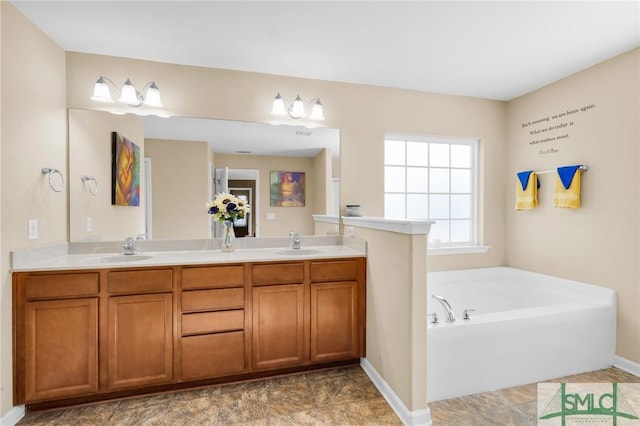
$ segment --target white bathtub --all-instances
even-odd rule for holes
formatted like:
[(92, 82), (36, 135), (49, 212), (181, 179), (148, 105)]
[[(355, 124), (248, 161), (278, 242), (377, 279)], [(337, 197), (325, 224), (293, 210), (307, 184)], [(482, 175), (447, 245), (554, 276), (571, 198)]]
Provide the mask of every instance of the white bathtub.
[[(506, 267), (489, 268), (428, 273), (428, 313), (437, 312), (440, 323), (433, 326), (430, 317), (427, 332), (427, 389), (429, 402), (551, 379), (612, 366), (615, 348), (616, 300), (615, 290)], [(456, 317), (455, 323), (447, 323), (444, 309), (432, 294), (444, 296), (453, 307)], [(462, 320), (465, 307), (475, 309), (470, 320)]]

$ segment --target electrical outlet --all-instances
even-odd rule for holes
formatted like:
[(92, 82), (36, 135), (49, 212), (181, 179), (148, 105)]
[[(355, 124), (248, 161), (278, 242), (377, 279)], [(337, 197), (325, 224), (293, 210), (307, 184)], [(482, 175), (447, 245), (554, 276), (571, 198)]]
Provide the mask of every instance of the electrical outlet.
[(38, 220), (36, 219), (30, 219), (28, 222), (28, 239), (30, 240), (34, 240), (38, 239)]
[(93, 232), (93, 218), (91, 217), (87, 217), (86, 220), (86, 232)]
[(276, 213), (267, 213), (267, 220), (275, 220), (276, 218)]

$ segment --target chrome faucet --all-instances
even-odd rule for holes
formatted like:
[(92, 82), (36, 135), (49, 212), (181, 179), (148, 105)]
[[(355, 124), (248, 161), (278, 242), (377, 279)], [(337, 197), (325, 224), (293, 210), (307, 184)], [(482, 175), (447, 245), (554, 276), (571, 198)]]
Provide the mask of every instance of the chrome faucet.
[(436, 299), (442, 305), (446, 312), (446, 321), (449, 322), (455, 322), (456, 318), (453, 310), (451, 306), (447, 300), (443, 297), (438, 295), (433, 294), (432, 297)]
[(293, 231), (290, 231), (289, 235), (291, 239), (290, 249), (300, 249), (301, 247), (301, 242), (299, 234)]
[(129, 238), (126, 238), (122, 247), (123, 247), (123, 254), (126, 255), (132, 255), (139, 254), (142, 252), (140, 251), (135, 249), (134, 241), (132, 237), (127, 237)]

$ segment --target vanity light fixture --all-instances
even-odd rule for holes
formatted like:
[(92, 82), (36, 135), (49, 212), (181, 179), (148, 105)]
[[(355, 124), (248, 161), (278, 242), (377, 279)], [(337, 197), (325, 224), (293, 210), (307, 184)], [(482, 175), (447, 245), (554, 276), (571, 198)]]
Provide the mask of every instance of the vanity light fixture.
[(154, 81), (149, 82), (144, 85), (143, 89), (138, 93), (128, 77), (121, 89), (110, 79), (106, 77), (101, 76), (95, 83), (93, 95), (90, 99), (96, 102), (109, 103), (113, 102), (108, 83), (110, 83), (120, 94), (118, 101), (133, 107), (140, 107), (142, 104), (153, 107), (163, 107), (160, 96), (159, 90)]
[[(288, 114), (291, 118), (297, 119), (307, 116), (304, 108), (304, 104), (300, 95), (297, 95), (293, 103), (287, 109), (284, 101), (279, 92), (274, 99), (271, 114), (274, 115), (284, 115)], [(309, 116), (310, 119), (321, 121), (325, 119), (323, 112), (323, 108), (322, 104), (318, 98), (314, 98), (309, 104), (313, 104), (312, 110)]]

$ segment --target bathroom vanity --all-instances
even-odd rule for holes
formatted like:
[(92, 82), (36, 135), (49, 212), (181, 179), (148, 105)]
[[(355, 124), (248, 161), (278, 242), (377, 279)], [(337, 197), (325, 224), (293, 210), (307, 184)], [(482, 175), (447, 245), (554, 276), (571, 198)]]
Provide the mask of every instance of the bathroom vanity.
[(72, 259), (50, 268), (35, 268), (13, 271), (14, 367), (14, 403), (45, 407), (140, 394), (228, 381), (242, 380), (353, 362), (365, 355), (365, 257), (354, 250), (343, 249), (332, 256), (323, 250), (318, 256), (312, 249), (308, 255), (293, 254), (257, 255), (251, 250), (204, 261), (206, 252), (191, 257), (184, 253), (129, 262), (113, 257), (115, 261)]

